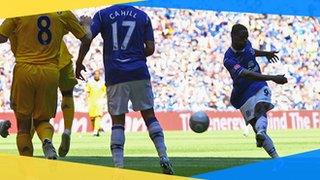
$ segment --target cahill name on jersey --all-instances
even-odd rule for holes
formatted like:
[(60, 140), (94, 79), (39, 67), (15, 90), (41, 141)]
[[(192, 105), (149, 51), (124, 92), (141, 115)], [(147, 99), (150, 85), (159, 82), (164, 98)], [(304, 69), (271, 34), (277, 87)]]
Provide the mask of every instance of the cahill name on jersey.
[(104, 41), (103, 57), (106, 74), (105, 76), (107, 85), (111, 85), (124, 82), (146, 79), (150, 79), (150, 75), (146, 63), (146, 58), (144, 52), (144, 43), (147, 41), (154, 41), (154, 37), (151, 22), (146, 13), (131, 6), (125, 5), (117, 5), (101, 10), (94, 15), (91, 29), (93, 37), (100, 33)]
[(224, 59), (224, 65), (227, 69), (232, 77), (233, 83), (233, 90), (231, 95), (231, 99), (230, 101), (233, 106), (238, 109), (252, 96), (256, 94), (262, 87), (267, 86), (267, 83), (264, 81), (252, 81), (240, 76), (241, 72), (245, 69), (259, 73), (261, 73), (260, 67), (256, 60), (255, 56), (255, 52), (250, 42), (248, 40), (243, 51), (234, 51), (231, 47), (226, 51)]

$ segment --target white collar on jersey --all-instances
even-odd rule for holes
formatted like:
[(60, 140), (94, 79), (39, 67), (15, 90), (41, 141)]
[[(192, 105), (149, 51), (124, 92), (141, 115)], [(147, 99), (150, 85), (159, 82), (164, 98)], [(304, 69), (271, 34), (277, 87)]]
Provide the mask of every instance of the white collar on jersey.
[(245, 48), (242, 48), (244, 49), (237, 51), (239, 50), (235, 50), (231, 45), (230, 47), (234, 53), (244, 52), (245, 50)]

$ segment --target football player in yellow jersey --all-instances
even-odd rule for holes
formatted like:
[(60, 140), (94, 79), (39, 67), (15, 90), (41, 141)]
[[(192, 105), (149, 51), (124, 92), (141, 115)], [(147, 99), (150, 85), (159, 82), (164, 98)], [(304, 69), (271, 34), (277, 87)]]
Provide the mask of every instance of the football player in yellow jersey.
[(101, 74), (99, 70), (95, 70), (94, 72), (94, 76), (93, 80), (89, 81), (86, 86), (87, 98), (88, 110), (90, 119), (92, 123), (94, 130), (93, 135), (95, 136), (99, 136), (99, 132), (101, 131), (101, 126), (100, 126), (102, 115), (103, 117), (103, 109), (104, 105), (103, 104), (106, 93), (106, 87), (104, 81), (100, 79)]
[(64, 131), (62, 135), (61, 142), (58, 152), (60, 157), (65, 157), (69, 151), (70, 145), (70, 138), (72, 126), (72, 124), (74, 116), (74, 108), (73, 89), (74, 87), (77, 83), (73, 69), (72, 56), (69, 52), (65, 43), (62, 41), (60, 52), (59, 65), (60, 76), (59, 79), (59, 88), (61, 92), (62, 96), (62, 98), (61, 109), (63, 113), (64, 123)]
[[(49, 122), (50, 118), (55, 116), (57, 104), (57, 91), (59, 79), (59, 71), (58, 66), (59, 54), (63, 36), (69, 31), (81, 41), (81, 47), (85, 49), (89, 48), (90, 44), (90, 36), (84, 29), (71, 11), (43, 14), (23, 17), (9, 18), (4, 21), (0, 27), (0, 43), (5, 43), (9, 38), (11, 43), (11, 48), (16, 59), (16, 64), (14, 68), (10, 100), (11, 100), (11, 108), (14, 110), (17, 121), (17, 126), (18, 130), (17, 137), (17, 145), (20, 155), (27, 156), (33, 156), (33, 146), (30, 132), (33, 120), (35, 129), (43, 145), (43, 151), (46, 158), (51, 159), (56, 159), (57, 155), (54, 147), (52, 143), (52, 138), (54, 131), (53, 127)], [(79, 53), (79, 57), (84, 57), (83, 49)]]

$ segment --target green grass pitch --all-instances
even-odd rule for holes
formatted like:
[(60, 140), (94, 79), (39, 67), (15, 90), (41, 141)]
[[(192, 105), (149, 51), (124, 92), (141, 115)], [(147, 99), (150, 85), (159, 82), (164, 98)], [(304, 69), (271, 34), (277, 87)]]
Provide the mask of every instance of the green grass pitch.
[[(268, 158), (263, 149), (257, 148), (256, 149), (254, 135), (251, 131), (249, 137), (244, 137), (241, 131), (213, 131), (200, 134), (189, 132), (166, 132), (165, 135), (169, 155), (175, 169), (176, 175), (185, 176), (189, 176), (210, 171), (222, 169), (263, 160)], [(99, 137), (94, 137), (90, 134), (77, 134), (72, 134), (71, 150), (66, 158), (60, 158), (58, 160), (106, 166), (112, 166), (112, 161), (109, 148), (110, 140), (110, 133), (104, 133)], [(125, 156), (125, 164), (126, 168), (130, 169), (160, 173), (160, 168), (154, 147), (149, 138), (147, 133), (126, 133)], [(314, 129), (310, 130), (278, 130), (269, 132), (275, 143), (280, 156), (284, 156), (319, 148), (319, 139), (320, 129)], [(15, 142), (15, 135), (12, 135), (5, 139), (0, 139), (0, 153), (17, 154)], [(33, 141), (35, 149), (35, 156), (43, 156), (39, 139), (36, 136)], [(54, 136), (54, 144), (57, 150), (60, 142), (60, 134)]]

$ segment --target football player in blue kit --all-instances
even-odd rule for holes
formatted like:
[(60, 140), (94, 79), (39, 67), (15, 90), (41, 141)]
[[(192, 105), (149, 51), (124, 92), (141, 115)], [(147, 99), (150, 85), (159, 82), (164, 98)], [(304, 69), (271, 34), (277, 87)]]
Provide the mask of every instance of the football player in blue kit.
[[(146, 13), (132, 6), (126, 5), (115, 5), (99, 11), (94, 15), (92, 20), (88, 17), (82, 17), (83, 24), (91, 24), (91, 28), (92, 38), (95, 38), (100, 32), (103, 39), (103, 57), (105, 72), (105, 78), (107, 89), (108, 110), (111, 116), (113, 124), (111, 135), (111, 149), (114, 165), (120, 168), (124, 167), (124, 156), (123, 151), (125, 140), (125, 115), (128, 111), (128, 101), (131, 100), (133, 111), (140, 111), (143, 118), (148, 129), (149, 135), (155, 146), (160, 159), (160, 164), (164, 174), (173, 174), (173, 169), (166, 152), (167, 150), (164, 140), (164, 135), (163, 130), (155, 115), (153, 107), (154, 105), (154, 97), (150, 80), (150, 76), (146, 62), (146, 58), (154, 53), (155, 47), (153, 30), (150, 18)], [(80, 71), (86, 69), (82, 64), (84, 56), (79, 56), (77, 63), (76, 74), (77, 78), (83, 79)], [(84, 48), (81, 50), (85, 55), (89, 50)]]
[(277, 51), (266, 52), (253, 49), (248, 37), (249, 34), (247, 28), (243, 25), (239, 24), (235, 24), (232, 28), (231, 34), (232, 44), (230, 48), (226, 51), (224, 59), (224, 65), (229, 72), (233, 81), (233, 88), (230, 102), (235, 108), (240, 110), (248, 126), (249, 123), (253, 128), (256, 134), (256, 139), (257, 147), (263, 147), (268, 154), (273, 158), (277, 158), (278, 154), (271, 139), (267, 134), (267, 129), (268, 121), (266, 113), (275, 107), (271, 102), (271, 91), (266, 82), (267, 81), (272, 81), (278, 84), (283, 84), (287, 83), (287, 78), (283, 75), (266, 75), (262, 74), (259, 65), (255, 58), (263, 56), (267, 58), (270, 63), (274, 63), (279, 59), (276, 55)]

